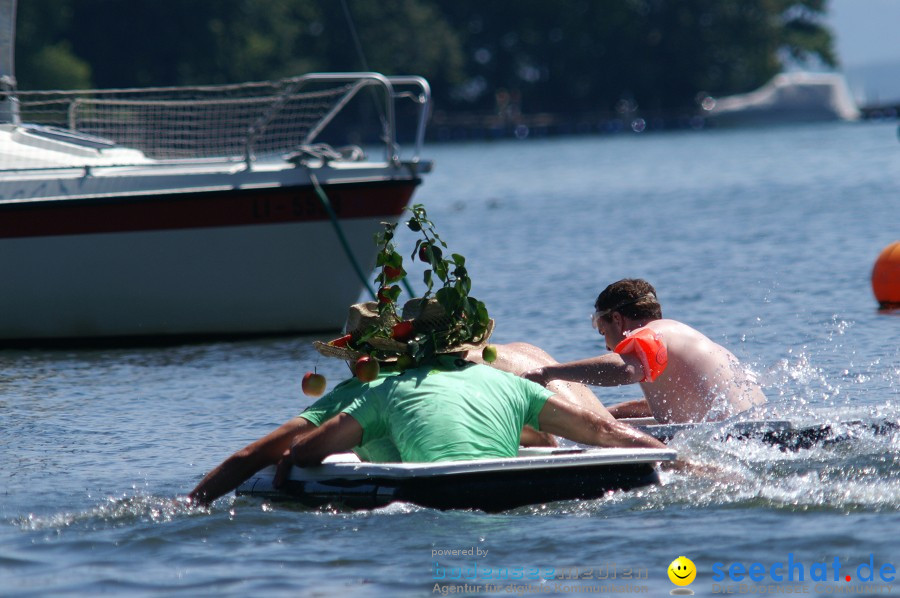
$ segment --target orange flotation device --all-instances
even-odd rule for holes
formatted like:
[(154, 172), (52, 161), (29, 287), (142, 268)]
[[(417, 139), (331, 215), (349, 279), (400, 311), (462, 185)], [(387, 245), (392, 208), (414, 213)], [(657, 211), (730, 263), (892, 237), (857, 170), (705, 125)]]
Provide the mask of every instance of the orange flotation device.
[(665, 370), (668, 361), (666, 345), (660, 336), (651, 329), (644, 327), (632, 332), (613, 349), (616, 354), (625, 354), (632, 353), (640, 360), (645, 374), (641, 382), (652, 382)]

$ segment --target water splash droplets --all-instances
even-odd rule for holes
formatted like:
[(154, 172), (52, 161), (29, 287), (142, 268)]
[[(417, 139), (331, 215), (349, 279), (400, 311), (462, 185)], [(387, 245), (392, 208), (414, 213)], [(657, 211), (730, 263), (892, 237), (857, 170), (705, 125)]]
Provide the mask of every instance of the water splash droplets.
[[(693, 430), (676, 438), (670, 445), (678, 449), (680, 458), (708, 465), (709, 469), (698, 474), (689, 470), (663, 473), (661, 491), (648, 497), (655, 509), (671, 504), (684, 504), (694, 506), (726, 505), (757, 506), (786, 510), (891, 511), (900, 510), (900, 409), (885, 405), (869, 413), (829, 410), (834, 419), (816, 423), (814, 441), (807, 444), (800, 443), (790, 449), (765, 441), (761, 438), (723, 440), (713, 432)], [(805, 424), (794, 422), (797, 427)]]
[(80, 525), (94, 527), (113, 526), (140, 521), (155, 523), (165, 523), (183, 516), (209, 512), (206, 508), (193, 505), (185, 498), (176, 498), (142, 495), (126, 497), (109, 497), (101, 504), (85, 511), (67, 512), (45, 515), (31, 513), (15, 522), (21, 527), (33, 531), (51, 529), (61, 530), (73, 526)]

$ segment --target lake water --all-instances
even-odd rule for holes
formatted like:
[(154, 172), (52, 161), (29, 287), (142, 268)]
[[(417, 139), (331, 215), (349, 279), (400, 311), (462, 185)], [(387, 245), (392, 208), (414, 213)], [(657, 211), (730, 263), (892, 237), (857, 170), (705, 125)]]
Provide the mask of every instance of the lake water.
[[(874, 567), (875, 581), (858, 591), (900, 594), (900, 582), (884, 583), (877, 576), (900, 566), (900, 432), (877, 434), (866, 424), (900, 420), (900, 316), (878, 312), (868, 278), (880, 250), (900, 237), (900, 146), (895, 123), (864, 123), (751, 130), (687, 132), (449, 145), (429, 148), (437, 166), (418, 193), (451, 250), (467, 256), (475, 295), (485, 301), (497, 323), (496, 342), (528, 340), (564, 361), (598, 353), (601, 339), (588, 323), (594, 299), (606, 284), (623, 277), (644, 277), (656, 286), (666, 316), (683, 320), (730, 348), (757, 372), (769, 397), (768, 415), (801, 423), (831, 422), (847, 434), (844, 441), (789, 453), (758, 442), (717, 442), (707, 433), (687, 435), (671, 443), (683, 456), (718, 467), (718, 476), (664, 472), (662, 485), (589, 501), (558, 503), (497, 514), (442, 512), (401, 504), (371, 512), (305, 511), (225, 496), (209, 510), (188, 508), (175, 501), (224, 457), (300, 411), (310, 401), (300, 393), (301, 374), (315, 366), (334, 384), (347, 369), (318, 356), (304, 337), (138, 349), (0, 351), (0, 595), (153, 595), (432, 596), (437, 575), (464, 574), (472, 566), (525, 571), (524, 581), (498, 581), (489, 595), (580, 593), (601, 589), (669, 596), (668, 565), (681, 554), (693, 560), (699, 573), (690, 588), (700, 595), (743, 590), (847, 595)], [(549, 568), (595, 578), (538, 584), (526, 575)], [(772, 568), (789, 560), (805, 569), (805, 581), (772, 581)], [(765, 568), (764, 581), (734, 581), (726, 574), (732, 563)], [(636, 396), (637, 388), (594, 390), (606, 404)], [(480, 556), (434, 556), (433, 550), (481, 550)], [(828, 583), (813, 580), (827, 567)]]

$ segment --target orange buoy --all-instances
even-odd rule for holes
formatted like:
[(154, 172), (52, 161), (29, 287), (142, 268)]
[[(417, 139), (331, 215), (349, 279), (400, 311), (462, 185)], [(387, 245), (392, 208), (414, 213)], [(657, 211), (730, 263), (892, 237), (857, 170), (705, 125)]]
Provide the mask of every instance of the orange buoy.
[(896, 241), (884, 249), (877, 259), (873, 268), (871, 280), (874, 294), (882, 308), (900, 307), (900, 241)]

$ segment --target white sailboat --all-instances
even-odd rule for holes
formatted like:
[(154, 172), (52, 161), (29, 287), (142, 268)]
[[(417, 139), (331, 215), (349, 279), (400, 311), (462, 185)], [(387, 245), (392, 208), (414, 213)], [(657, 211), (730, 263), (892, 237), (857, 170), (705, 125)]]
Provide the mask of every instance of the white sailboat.
[[(377, 73), (317, 73), (276, 81), (233, 85), (106, 90), (22, 92), (16, 88), (12, 60), (15, 0), (0, 0), (3, 86), (0, 99), (0, 344), (58, 340), (286, 333), (333, 330), (342, 324), (347, 305), (357, 300), (375, 261), (374, 233), (398, 218), (432, 163), (419, 159), (430, 102), (429, 84), (421, 77), (387, 77)], [(380, 156), (371, 157), (360, 147), (336, 148), (319, 142), (333, 129), (358, 133), (347, 121), (363, 101), (375, 102), (376, 132), (381, 139)], [(404, 156), (398, 144), (395, 108), (401, 102), (412, 108), (414, 139), (410, 155)]]

